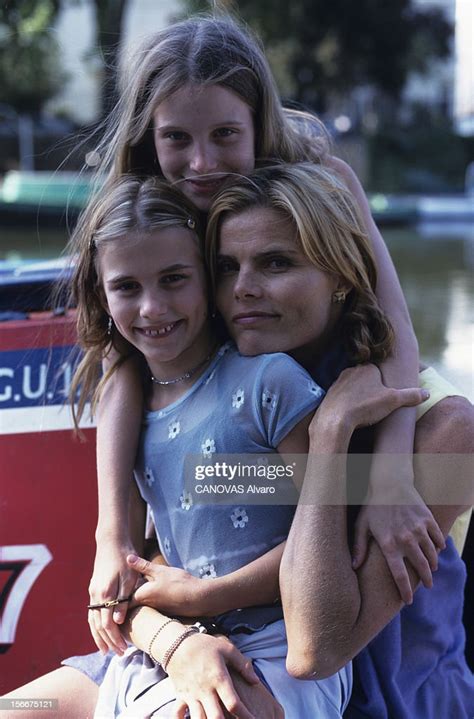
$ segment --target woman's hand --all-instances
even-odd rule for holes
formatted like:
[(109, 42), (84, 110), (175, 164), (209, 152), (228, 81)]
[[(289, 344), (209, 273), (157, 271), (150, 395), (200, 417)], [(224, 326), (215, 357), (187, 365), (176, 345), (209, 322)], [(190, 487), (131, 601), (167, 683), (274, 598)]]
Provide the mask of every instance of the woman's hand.
[(432, 572), (436, 571), (438, 564), (438, 554), (445, 546), (444, 536), (432, 514), (413, 485), (395, 476), (392, 479), (393, 492), (389, 498), (384, 490), (383, 505), (378, 502), (375, 492), (369, 494), (367, 502), (360, 511), (355, 526), (353, 557), (352, 567), (356, 570), (361, 566), (366, 556), (370, 536), (375, 539), (383, 554), (402, 599), (408, 605), (414, 600), (406, 564), (407, 560), (419, 576), (425, 587), (432, 588)]
[[(107, 601), (128, 597), (132, 594), (140, 575), (126, 562), (126, 555), (135, 549), (129, 544), (123, 546), (110, 542), (98, 543), (93, 573), (89, 586), (90, 604), (102, 604)], [(123, 623), (129, 606), (129, 602), (122, 602), (112, 607), (92, 609), (88, 613), (88, 620), (91, 632), (95, 642), (100, 651), (104, 653), (111, 649), (121, 656), (126, 649), (127, 645), (121, 634), (119, 625)]]
[(229, 715), (243, 719), (270, 718), (280, 716), (274, 713), (274, 705), (269, 702), (272, 712), (267, 715), (253, 713), (253, 705), (250, 711), (240, 697), (228, 670), (232, 670), (240, 676), (240, 687), (247, 685), (249, 690), (262, 686), (253, 669), (251, 660), (245, 658), (226, 637), (215, 637), (203, 634), (195, 634), (185, 639), (172, 656), (167, 667), (167, 671), (176, 689), (177, 699), (174, 716), (177, 719), (184, 719), (187, 709), (191, 719), (223, 719)]
[(202, 616), (206, 614), (203, 598), (206, 583), (182, 569), (150, 562), (133, 554), (128, 554), (127, 559), (128, 566), (149, 580), (137, 588), (130, 603), (131, 607), (139, 605), (148, 606), (167, 614), (191, 617)]
[(387, 388), (382, 381), (380, 370), (374, 364), (364, 364), (344, 370), (329, 390), (321, 405), (316, 412), (309, 428), (310, 436), (313, 431), (318, 432), (322, 421), (328, 426), (344, 431), (349, 436), (359, 427), (369, 426), (378, 423), (394, 411), (404, 406), (415, 406), (428, 399), (430, 393), (419, 388), (409, 388), (401, 389)]

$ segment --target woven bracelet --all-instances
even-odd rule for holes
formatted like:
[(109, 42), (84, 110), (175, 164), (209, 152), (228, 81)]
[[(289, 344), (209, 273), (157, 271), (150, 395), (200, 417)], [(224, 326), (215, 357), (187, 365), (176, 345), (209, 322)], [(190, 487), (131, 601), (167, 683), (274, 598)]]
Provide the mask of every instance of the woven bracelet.
[(162, 624), (154, 634), (149, 643), (148, 650), (148, 654), (153, 661), (157, 664), (160, 663), (152, 654), (152, 646), (154, 642), (162, 630), (168, 625), (173, 622), (181, 623), (175, 619), (169, 618)]
[(191, 626), (186, 629), (181, 635), (180, 634), (165, 653), (161, 662), (161, 666), (165, 672), (169, 663), (169, 662), (177, 649), (184, 640), (189, 636), (193, 634), (199, 633), (199, 629), (195, 626)]

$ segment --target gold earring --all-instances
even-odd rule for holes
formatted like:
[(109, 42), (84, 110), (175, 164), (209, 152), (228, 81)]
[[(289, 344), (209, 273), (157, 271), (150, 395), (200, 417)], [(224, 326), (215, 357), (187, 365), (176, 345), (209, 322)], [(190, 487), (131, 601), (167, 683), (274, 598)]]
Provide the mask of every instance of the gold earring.
[(342, 290), (338, 290), (333, 293), (332, 298), (332, 303), (344, 303), (346, 298), (346, 292)]

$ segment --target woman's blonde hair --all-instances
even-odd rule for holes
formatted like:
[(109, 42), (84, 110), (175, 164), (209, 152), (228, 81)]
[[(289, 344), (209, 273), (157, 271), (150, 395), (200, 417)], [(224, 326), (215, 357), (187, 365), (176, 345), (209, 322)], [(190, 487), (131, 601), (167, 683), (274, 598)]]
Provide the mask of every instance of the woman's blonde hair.
[(223, 188), (215, 200), (209, 213), (206, 237), (206, 255), (213, 285), (216, 280), (216, 262), (221, 227), (226, 218), (254, 208), (271, 208), (290, 220), (295, 227), (298, 241), (308, 260), (322, 271), (340, 277), (352, 288), (345, 301), (340, 329), (351, 359), (357, 362), (382, 361), (390, 354), (393, 344), (393, 333), (390, 323), (379, 306), (375, 293), (377, 279), (375, 259), (356, 204), (346, 186), (332, 171), (310, 163), (298, 163), (263, 167)]
[[(197, 211), (180, 191), (155, 178), (144, 180), (131, 176), (123, 176), (93, 201), (89, 231), (76, 234), (69, 246), (74, 263), (69, 304), (76, 307), (76, 326), (78, 343), (84, 354), (77, 368), (72, 382), (70, 395), (76, 429), (83, 414), (86, 402), (91, 400), (93, 410), (105, 383), (122, 362), (136, 352), (114, 329), (109, 327), (109, 318), (105, 304), (105, 299), (98, 268), (98, 251), (105, 243), (122, 240), (138, 232), (149, 234), (161, 229), (172, 227), (185, 227), (197, 233), (196, 242), (201, 235), (200, 221)], [(101, 362), (113, 347), (117, 358), (101, 380)]]

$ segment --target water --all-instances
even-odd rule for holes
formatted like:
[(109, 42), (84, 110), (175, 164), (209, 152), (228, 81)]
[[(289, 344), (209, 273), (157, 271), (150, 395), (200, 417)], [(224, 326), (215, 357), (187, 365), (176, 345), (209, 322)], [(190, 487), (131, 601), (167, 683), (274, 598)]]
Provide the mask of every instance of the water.
[(418, 339), (421, 359), (436, 368), (474, 401), (473, 363), (474, 341), (473, 307), (474, 291), (473, 275), (474, 261), (474, 228), (466, 224), (449, 224), (439, 223), (435, 226), (425, 224), (416, 228), (405, 228), (383, 232), (396, 266)]
[[(469, 224), (457, 223), (438, 223), (434, 225), (425, 224), (415, 228), (383, 229), (383, 234), (395, 263), (405, 295), (418, 339), (422, 361), (434, 366), (474, 401), (473, 364), (474, 335), (473, 328), (473, 312), (474, 286), (473, 279), (474, 257), (474, 229)], [(65, 232), (51, 230), (31, 231), (17, 231), (13, 229), (2, 229), (0, 243), (0, 259), (47, 259), (57, 256), (63, 251), (65, 243)]]

